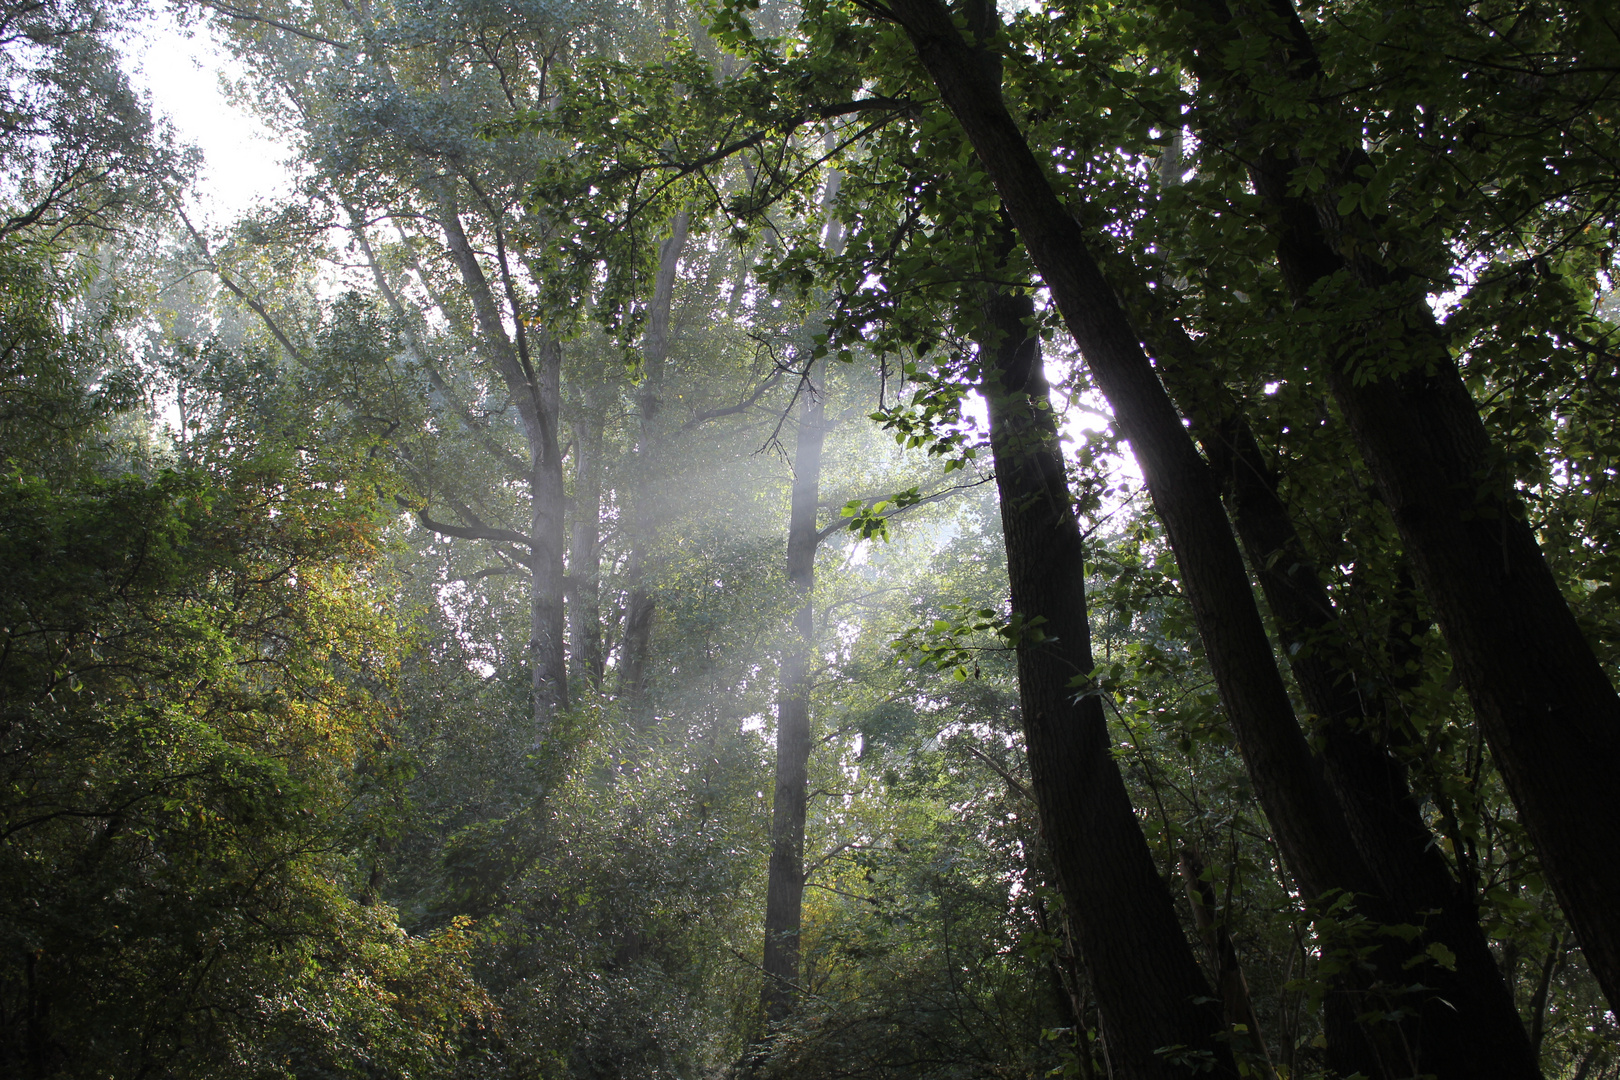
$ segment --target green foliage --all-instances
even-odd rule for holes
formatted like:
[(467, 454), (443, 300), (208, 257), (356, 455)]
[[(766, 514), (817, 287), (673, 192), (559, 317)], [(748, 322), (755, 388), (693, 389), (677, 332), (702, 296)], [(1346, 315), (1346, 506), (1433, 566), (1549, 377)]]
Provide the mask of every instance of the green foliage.
[(397, 1075), (417, 1074), (441, 1057), (466, 1019), (482, 1014), (481, 993), (466, 979), (466, 926), (415, 942), (399, 932), (388, 909), (367, 905), (354, 884), (356, 839), (382, 826), (400, 772), (385, 695), (401, 644), (357, 571), (373, 556), (372, 530), (330, 495), (283, 471), (242, 469), (223, 489), (203, 474), (91, 483), (65, 493), (14, 474), (0, 494), (4, 533), (4, 662), (3, 888), (5, 1053), (17, 1066), (79, 1074), (162, 1069), (166, 1075), (290, 1075), (315, 1064), (343, 1075), (372, 1067)]
[[(96, 229), (144, 227), (185, 164), (128, 91), (109, 46), (115, 12), (75, 2), (5, 10), (6, 203), (0, 221), (0, 1067), (26, 1076), (711, 1077), (743, 1062), (761, 1076), (1107, 1076), (1098, 1012), (1046, 865), (1019, 732), (1013, 650), (1043, 628), (1008, 616), (996, 506), (978, 495), (977, 300), (987, 286), (1029, 286), (990, 182), (897, 28), (856, 3), (720, 3), (694, 10), (448, 2), (342, 6), (299, 3), (212, 8), (249, 73), (238, 91), (294, 137), (306, 175), (301, 196), (186, 250), (95, 244)], [(1200, 58), (1182, 4), (1063, 3), (1010, 16), (999, 43), (1009, 107), (1083, 226), (1118, 243), (1103, 267), (1160, 357), (1167, 327), (1183, 331), (1256, 432), (1344, 623), (1293, 647), (1349, 656), (1360, 693), (1389, 705), (1385, 730), (1526, 1014), (1542, 1020), (1547, 1074), (1605, 1076), (1613, 1026), (1547, 889), (1382, 505), (1311, 365), (1343, 341), (1358, 379), (1380, 378), (1413, 362), (1370, 331), (1390, 307), (1430, 295), (1528, 517), (1606, 664), (1620, 659), (1615, 506), (1614, 35), (1595, 4), (1380, 5), (1337, 0), (1303, 10), (1325, 66), (1312, 95), (1269, 66), (1262, 34)], [(1105, 703), (1111, 741), (1167, 883), (1184, 844), (1198, 846), (1280, 1072), (1319, 1076), (1328, 977), (1421, 929), (1373, 925), (1342, 895), (1305, 903), (1286, 880), (1210, 678), (1164, 537), (1132, 492), (1119, 434), (1070, 422), (1098, 400), (1049, 312), (1038, 313), (1087, 551), (1096, 668), (1072, 687)], [(442, 507), (516, 534), (533, 525), (532, 446), (498, 355), (519, 329), (559, 345), (557, 453), (572, 471), (589, 439), (601, 451), (600, 594), (608, 673), (537, 737), (529, 694), (529, 588), (521, 541), (449, 542), (395, 517), (401, 505)], [(781, 574), (785, 469), (798, 381), (816, 362), (829, 435), (817, 579), (802, 1005), (788, 1024), (763, 1032), (756, 1010), (775, 695), (799, 597)], [(1260, 91), (1243, 140), (1290, 133), (1290, 189), (1338, 220), (1356, 256), (1402, 270), (1384, 290), (1329, 280), (1307, 307), (1289, 301), (1233, 132), (1185, 127), (1224, 113), (1192, 72), (1207, 61)], [(644, 359), (658, 246), (682, 211), (693, 223), (675, 285), (668, 357)], [(639, 701), (612, 685), (633, 589), (656, 598), (648, 691)], [(1454, 958), (1432, 944), (1362, 1005), (1397, 1019)], [(475, 279), (443, 237), (453, 216), (497, 297), (499, 331), (481, 323)], [(198, 284), (142, 289), (137, 277), (202, 280), (224, 274), (253, 309)], [(314, 268), (334, 255), (362, 272), (334, 292)], [(1363, 147), (1348, 168), (1322, 149)]]
[(193, 163), (172, 145), (172, 135), (155, 123), (120, 67), (113, 34), (135, 14), (131, 7), (89, 0), (8, 0), (0, 6), (0, 193), (0, 242), (27, 235), (48, 243), (75, 232), (110, 233), (150, 214), (165, 201), (164, 185), (183, 182)]
[(96, 304), (88, 294), (96, 268), (94, 259), (61, 243), (48, 244), (29, 238), (0, 239), (0, 467), (44, 472), (64, 480), (98, 464), (106, 456), (110, 422), (138, 401), (143, 381), (136, 364), (116, 335), (126, 321), (114, 305)]

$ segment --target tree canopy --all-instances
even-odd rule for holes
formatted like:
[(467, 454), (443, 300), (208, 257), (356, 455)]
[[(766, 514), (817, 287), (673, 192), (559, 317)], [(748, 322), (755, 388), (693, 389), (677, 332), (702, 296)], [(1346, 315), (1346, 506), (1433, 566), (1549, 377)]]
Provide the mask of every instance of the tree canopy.
[(1620, 592), (1616, 593), (1620, 20), (1585, 0), (1065, 0), (1001, 7), (983, 0), (721, 0), (700, 5), (451, 0), (176, 0), (162, 12), (237, 62), (234, 95), (292, 146), (293, 193), (217, 226), (198, 215), (198, 157), (131, 87), (118, 50), (152, 8), (139, 3), (0, 1), (0, 1072), (45, 1078), (1169, 1078), (1598, 1080), (1620, 1076)]

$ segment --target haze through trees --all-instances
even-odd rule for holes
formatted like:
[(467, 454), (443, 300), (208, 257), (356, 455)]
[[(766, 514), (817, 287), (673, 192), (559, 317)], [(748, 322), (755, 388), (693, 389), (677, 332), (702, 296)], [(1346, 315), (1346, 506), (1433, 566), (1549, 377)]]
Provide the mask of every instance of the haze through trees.
[(241, 62), (237, 95), (294, 145), (297, 194), (214, 230), (184, 208), (194, 160), (128, 87), (115, 50), (139, 10), (86, 2), (3, 5), (5, 179), (0, 182), (0, 608), (0, 1069), (22, 1077), (104, 1076), (1551, 1077), (1615, 1077), (1617, 743), (1613, 499), (1616, 24), (1594, 5), (1129, 2), (1008, 9), (966, 0), (679, 4), (197, 2), (172, 9)]

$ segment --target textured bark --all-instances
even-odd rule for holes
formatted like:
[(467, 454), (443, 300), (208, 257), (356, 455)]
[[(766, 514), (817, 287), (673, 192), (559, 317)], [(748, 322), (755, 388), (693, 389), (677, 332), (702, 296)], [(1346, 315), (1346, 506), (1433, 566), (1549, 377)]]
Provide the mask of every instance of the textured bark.
[(639, 430), (635, 458), (637, 476), (636, 489), (632, 499), (633, 530), (626, 572), (628, 592), (619, 668), (618, 694), (639, 707), (647, 693), (647, 667), (656, 602), (646, 581), (648, 556), (658, 525), (654, 494), (655, 474), (662, 447), (661, 415), (674, 287), (680, 258), (688, 236), (689, 214), (681, 210), (672, 220), (671, 235), (662, 242), (644, 339), (642, 380), (637, 396)]
[[(1348, 421), (1352, 435), (1392, 515), (1510, 794), (1590, 967), (1612, 1006), (1620, 1007), (1620, 795), (1620, 699), (1575, 620), (1526, 520), (1509, 470), (1494, 449), (1419, 283), (1405, 281), (1400, 269), (1379, 264), (1369, 253), (1378, 250), (1371, 223), (1340, 218), (1331, 199), (1332, 183), (1314, 202), (1289, 194), (1290, 175), (1302, 160), (1272, 127), (1270, 137), (1241, 145), (1257, 192), (1273, 209), (1279, 264), (1289, 290), (1302, 307), (1371, 300), (1375, 312), (1319, 370)], [(1313, 43), (1289, 0), (1271, 0), (1264, 30), (1274, 36), (1281, 68), (1308, 82), (1320, 73)], [(1206, 33), (1202, 78), (1227, 95), (1235, 118), (1247, 107), (1243, 88), (1225, 77), (1214, 58), (1237, 27), (1225, 5), (1188, 1)], [(1348, 176), (1365, 158), (1359, 147), (1346, 147), (1330, 168), (1335, 177)], [(1239, 119), (1231, 124), (1240, 141), (1252, 135)], [(1359, 240), (1352, 255), (1346, 237)]]
[(1177, 1045), (1213, 1055), (1218, 1075), (1237, 1075), (1226, 1046), (1219, 1039), (1221, 1016), (1206, 1002), (1209, 992), (1142, 833), (1110, 746), (1101, 700), (1081, 691), (1094, 668), (1084, 586), (1083, 547), (1069, 492), (1036, 340), (1027, 331), (1034, 304), (1029, 297), (997, 292), (983, 303), (988, 338), (981, 346), (981, 387), (988, 404), (1014, 615), (1042, 620), (1040, 641), (1027, 634), (1017, 645), (1020, 698), (1032, 784), (1046, 846), (1079, 937), (1080, 949), (1094, 984), (1113, 1070), (1128, 1078), (1185, 1076), (1187, 1071), (1155, 1051)]
[[(1414, 955), (1436, 941), (1456, 954), (1455, 970), (1425, 964), (1420, 977), (1435, 990), (1423, 999), (1414, 1033), (1422, 1070), (1440, 1077), (1539, 1077), (1535, 1056), (1519, 1022), (1512, 994), (1491, 954), (1471, 892), (1453, 877), (1409, 787), (1404, 766), (1388, 751), (1403, 726), (1388, 695), (1363, 687), (1350, 660), (1346, 629), (1277, 489), (1277, 479), (1238, 404), (1190, 338), (1161, 310), (1146, 310), (1143, 321), (1166, 384), (1221, 481), (1236, 530), (1273, 615), (1282, 647), (1306, 705), (1314, 714), (1326, 776), (1345, 815), (1359, 853), (1376, 880), (1389, 920), (1423, 927), (1424, 933), (1406, 951)], [(1123, 292), (1146, 309), (1156, 306), (1151, 292), (1127, 280)], [(1132, 278), (1124, 267), (1112, 280)], [(1393, 939), (1383, 948), (1400, 951)]]
[(768, 1023), (779, 1023), (792, 1013), (800, 979), (800, 938), (804, 884), (804, 851), (810, 735), (810, 665), (815, 629), (812, 601), (815, 554), (818, 546), (817, 509), (825, 428), (824, 401), (806, 374), (802, 390), (794, 459), (786, 563), (787, 576), (799, 604), (793, 618), (793, 633), (783, 663), (778, 694), (775, 779), (765, 919), (763, 1008)]

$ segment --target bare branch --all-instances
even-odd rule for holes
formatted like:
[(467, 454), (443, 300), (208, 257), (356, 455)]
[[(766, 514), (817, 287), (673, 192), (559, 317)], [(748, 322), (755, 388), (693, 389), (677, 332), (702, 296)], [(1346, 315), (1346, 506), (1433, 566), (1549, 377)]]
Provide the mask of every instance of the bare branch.
[(1032, 794), (1020, 779), (1016, 777), (1006, 768), (965, 739), (955, 741), (966, 751), (992, 769), (1008, 786), (1016, 794), (1023, 800), (1034, 803)]
[(271, 26), (298, 37), (323, 44), (342, 51), (349, 51), (354, 47), (349, 44), (299, 27), (285, 21), (244, 9), (233, 4), (225, 3), (220, 0), (200, 0), (201, 5), (229, 18)]
[(533, 548), (535, 544), (530, 537), (512, 530), (488, 526), (480, 522), (476, 525), (468, 526), (456, 526), (434, 520), (425, 509), (417, 509), (417, 516), (424, 527), (438, 534), (454, 538), (518, 544)]
[(250, 295), (230, 278), (215, 260), (205, 239), (187, 216), (179, 199), (170, 194), (175, 212), (198, 247), (209, 269), (226, 288), (253, 311), (290, 357), (301, 364), (308, 365), (308, 358), (296, 347), (277, 321), (259, 300)]
[(757, 404), (763, 395), (780, 381), (781, 373), (777, 372), (758, 384), (751, 393), (734, 405), (716, 409), (703, 411), (696, 414), (681, 427), (682, 432), (693, 429), (711, 420), (743, 412)]

